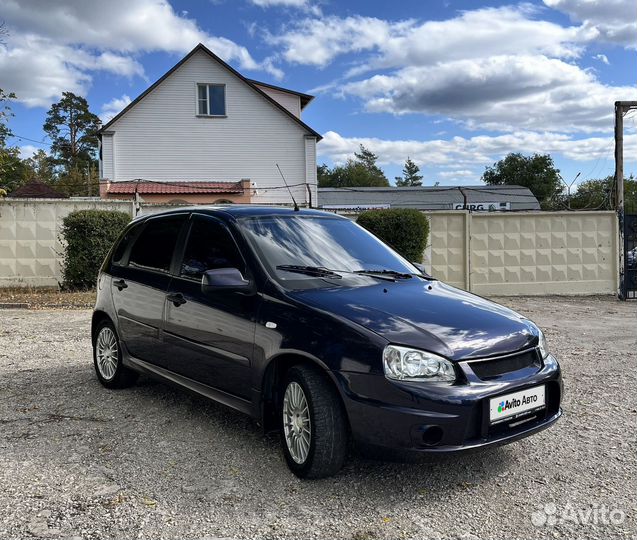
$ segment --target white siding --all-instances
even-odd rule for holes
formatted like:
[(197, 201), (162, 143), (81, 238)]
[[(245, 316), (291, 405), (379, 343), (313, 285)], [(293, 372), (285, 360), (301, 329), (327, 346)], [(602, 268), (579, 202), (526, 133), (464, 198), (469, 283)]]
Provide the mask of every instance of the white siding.
[(113, 160), (114, 156), (113, 151), (113, 136), (109, 134), (102, 134), (102, 145), (101, 178), (113, 180), (115, 176), (115, 172), (113, 168)]
[[(195, 54), (111, 126), (108, 131), (114, 131), (112, 152), (114, 181), (137, 179), (172, 181), (238, 181), (246, 177), (256, 184), (257, 192), (252, 201), (267, 203), (286, 203), (290, 200), (283, 189), (267, 189), (283, 185), (276, 166), (278, 162), (290, 185), (304, 183), (306, 175), (305, 140), (307, 133), (302, 127), (248, 85), (200, 50)], [(196, 117), (196, 83), (218, 83), (226, 85), (226, 118)], [(293, 188), (300, 201), (305, 199), (306, 187), (302, 185)], [(104, 163), (109, 157), (105, 147), (103, 153)], [(105, 178), (108, 169), (105, 164), (104, 172)]]
[(311, 201), (314, 208), (318, 206), (317, 200), (318, 198), (317, 189), (317, 178), (316, 155), (316, 137), (305, 137), (305, 156), (306, 164), (305, 179), (306, 183), (310, 185), (311, 193)]
[(257, 84), (256, 86), (273, 99), (297, 117), (300, 118), (301, 114), (300, 97), (294, 94), (281, 91)]

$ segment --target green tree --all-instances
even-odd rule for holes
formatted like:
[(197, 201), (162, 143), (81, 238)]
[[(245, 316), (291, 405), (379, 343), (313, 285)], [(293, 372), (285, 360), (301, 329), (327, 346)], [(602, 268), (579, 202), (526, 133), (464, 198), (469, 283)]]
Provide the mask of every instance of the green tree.
[(60, 101), (52, 105), (47, 114), (43, 129), (51, 140), (51, 152), (53, 163), (61, 168), (64, 173), (69, 174), (74, 170), (84, 171), (90, 165), (95, 164), (98, 146), (98, 139), (97, 132), (101, 124), (99, 117), (90, 111), (87, 100), (70, 92), (64, 92)]
[(10, 193), (24, 184), (30, 179), (30, 170), (27, 164), (20, 157), (20, 152), (18, 147), (13, 147), (9, 148), (4, 148), (0, 149), (0, 188), (2, 188), (8, 193)]
[(53, 183), (54, 179), (54, 172), (51, 160), (44, 150), (39, 149), (30, 157), (24, 160), (24, 163), (27, 169), (28, 180), (36, 179), (49, 184)]
[(559, 172), (555, 167), (550, 155), (535, 154), (531, 156), (525, 156), (520, 153), (510, 153), (503, 159), (486, 168), (481, 180), (490, 185), (519, 185), (529, 188), (544, 208), (550, 207), (552, 199), (556, 198), (562, 191)]
[(409, 187), (422, 186), (422, 180), (423, 176), (419, 174), (420, 170), (418, 166), (408, 157), (405, 163), (403, 170), (403, 177), (395, 177), (396, 182), (396, 186), (401, 187)]
[[(612, 210), (615, 206), (614, 176), (609, 176), (602, 179), (593, 179), (584, 181), (579, 184), (575, 193), (571, 195), (570, 205), (571, 209), (588, 210)], [(624, 205), (626, 213), (632, 213), (637, 212), (637, 180), (632, 176), (624, 179)]]
[(328, 166), (324, 164), (317, 168), (318, 187), (384, 187), (389, 186), (389, 182), (383, 172), (376, 164), (378, 157), (370, 151), (361, 145), (360, 152), (355, 153), (355, 159), (348, 159), (344, 165), (335, 166), (331, 171)]
[(8, 125), (9, 119), (14, 116), (10, 105), (10, 101), (15, 99), (16, 95), (11, 92), (6, 94), (0, 87), (0, 150), (5, 148), (7, 138), (11, 137), (12, 133)]
[(389, 182), (384, 173), (377, 165), (378, 156), (361, 144), (360, 143), (359, 152), (355, 153), (355, 162), (363, 167), (369, 174), (371, 185), (384, 185), (389, 186)]
[(331, 172), (329, 166), (324, 163), (317, 167), (317, 178), (318, 186), (323, 187), (330, 182), (330, 178)]

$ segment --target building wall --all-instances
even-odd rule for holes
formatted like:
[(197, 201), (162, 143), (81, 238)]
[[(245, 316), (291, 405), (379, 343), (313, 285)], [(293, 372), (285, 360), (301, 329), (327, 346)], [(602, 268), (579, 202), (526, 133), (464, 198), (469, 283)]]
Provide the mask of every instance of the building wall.
[[(268, 189), (281, 186), (282, 181), (276, 166), (277, 162), (291, 185), (306, 183), (306, 131), (298, 124), (256, 91), (200, 50), (183, 64), (109, 128), (112, 135), (104, 134), (102, 152), (104, 177), (114, 181), (141, 179), (172, 181), (237, 181), (248, 177), (258, 187), (251, 202), (272, 203), (287, 203), (289, 198), (283, 189)], [(196, 112), (196, 83), (220, 83), (226, 85), (226, 118), (197, 117)], [(306, 189), (303, 184), (293, 188), (298, 200), (305, 201)], [(109, 172), (109, 159), (114, 164)], [(109, 146), (112, 137), (112, 151)]]
[(301, 112), (300, 97), (297, 95), (256, 84), (256, 86), (284, 107), (298, 118), (301, 118)]
[[(458, 287), (483, 295), (606, 294), (615, 294), (618, 283), (618, 237), (617, 220), (614, 212), (545, 212), (482, 214), (457, 211), (427, 213), (431, 228), (429, 244), (424, 259), (425, 268), (435, 277)], [(100, 200), (92, 201), (16, 199), (0, 201), (0, 286), (56, 286), (61, 280), (62, 245), (58, 236), (62, 220), (70, 211), (95, 208), (118, 210), (133, 214), (132, 202)], [(141, 208), (142, 215), (172, 208), (167, 205), (146, 205)]]

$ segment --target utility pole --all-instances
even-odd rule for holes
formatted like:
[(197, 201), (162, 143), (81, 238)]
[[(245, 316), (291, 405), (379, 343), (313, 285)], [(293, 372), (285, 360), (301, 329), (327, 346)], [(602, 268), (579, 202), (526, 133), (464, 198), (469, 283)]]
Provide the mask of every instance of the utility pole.
[(624, 288), (625, 270), (624, 255), (625, 257), (624, 234), (624, 179), (623, 156), (623, 118), (626, 113), (631, 110), (637, 109), (637, 101), (615, 101), (615, 184), (616, 188), (615, 205), (618, 218), (619, 228), (619, 273), (620, 281), (619, 285), (618, 298), (625, 300), (625, 292)]

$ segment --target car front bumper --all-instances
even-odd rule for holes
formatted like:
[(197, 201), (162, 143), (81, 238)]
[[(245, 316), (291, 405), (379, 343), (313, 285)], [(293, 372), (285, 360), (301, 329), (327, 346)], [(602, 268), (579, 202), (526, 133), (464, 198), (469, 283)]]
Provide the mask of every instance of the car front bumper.
[[(562, 414), (560, 406), (563, 390), (560, 368), (556, 360), (550, 355), (535, 373), (521, 375), (511, 374), (496, 380), (482, 381), (471, 375), (465, 365), (461, 367), (470, 374), (465, 381), (455, 384), (388, 381), (383, 375), (346, 372), (337, 373), (354, 440), (360, 445), (402, 451), (413, 451), (421, 453), (457, 453), (506, 444), (533, 434), (554, 424)], [(493, 425), (489, 422), (489, 402), (491, 398), (545, 384), (546, 392), (546, 408), (514, 420)]]

